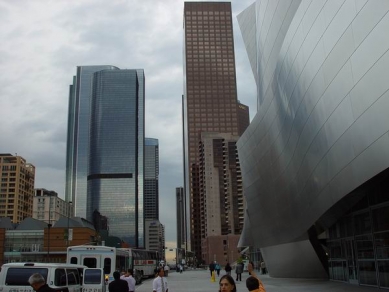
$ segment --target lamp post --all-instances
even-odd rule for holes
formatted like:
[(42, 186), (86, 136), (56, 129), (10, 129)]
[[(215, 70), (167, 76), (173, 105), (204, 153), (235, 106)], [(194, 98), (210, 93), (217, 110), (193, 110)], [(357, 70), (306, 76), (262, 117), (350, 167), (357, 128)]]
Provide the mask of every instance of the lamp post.
[(70, 229), (69, 228), (69, 224), (71, 212), (72, 203), (71, 200), (68, 204), (68, 210), (67, 225), (67, 248), (69, 245), (69, 241), (70, 239), (69, 240), (70, 232), (69, 234)]
[(48, 229), (47, 248), (47, 262), (51, 261), (49, 260), (50, 254), (49, 256), (50, 252), (50, 229), (52, 225), (51, 224), (51, 196), (49, 196), (49, 218)]

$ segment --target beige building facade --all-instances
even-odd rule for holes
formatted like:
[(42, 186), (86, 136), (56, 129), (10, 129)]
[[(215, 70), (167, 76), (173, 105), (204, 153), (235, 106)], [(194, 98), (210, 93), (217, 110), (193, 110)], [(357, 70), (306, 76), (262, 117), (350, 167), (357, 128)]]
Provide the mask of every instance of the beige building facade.
[[(199, 152), (200, 162), (199, 166), (200, 198), (201, 226), (201, 233), (202, 241), (210, 241), (209, 237), (222, 236), (231, 236), (236, 235), (238, 238), (243, 228), (245, 203), (243, 193), (243, 189), (241, 171), (236, 146), (236, 142), (240, 136), (224, 133), (204, 133), (201, 134), (201, 141), (199, 147)], [(208, 250), (211, 245), (202, 243), (202, 259), (206, 262), (213, 254), (217, 255), (217, 260), (221, 263), (228, 260), (229, 251), (225, 254), (225, 247), (231, 244), (221, 240), (212, 241), (212, 248), (224, 252), (216, 253)], [(236, 245), (230, 248), (236, 249)]]
[(163, 258), (164, 256), (165, 239), (164, 238), (164, 227), (158, 220), (146, 219), (145, 222), (145, 244), (146, 250), (154, 250), (159, 251), (160, 257)]
[(27, 162), (22, 156), (7, 154), (0, 154), (0, 178), (1, 182), (0, 193), (0, 217), (9, 217), (13, 223), (18, 223), (22, 221), (26, 218), (32, 216), (32, 211), (34, 192), (35, 170), (35, 166)]
[(73, 217), (73, 209), (72, 203), (65, 202), (63, 199), (59, 198), (57, 192), (51, 191), (42, 188), (40, 189), (34, 189), (35, 195), (33, 201), (33, 205), (32, 218), (40, 220), (52, 225), (53, 225), (62, 217)]

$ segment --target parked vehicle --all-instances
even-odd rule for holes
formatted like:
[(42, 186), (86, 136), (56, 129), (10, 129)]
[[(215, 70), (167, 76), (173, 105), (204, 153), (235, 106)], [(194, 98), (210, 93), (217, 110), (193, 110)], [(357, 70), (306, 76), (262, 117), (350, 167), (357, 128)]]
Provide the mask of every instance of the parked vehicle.
[(85, 266), (80, 265), (68, 264), (40, 263), (8, 263), (1, 266), (0, 279), (0, 291), (5, 292), (35, 292), (28, 282), (29, 277), (33, 274), (37, 273), (41, 274), (45, 279), (48, 286), (62, 292), (78, 292), (85, 291), (106, 292), (106, 285), (102, 269), (90, 269)]
[(99, 246), (84, 245), (80, 246), (74, 246), (68, 247), (67, 254), (67, 263), (84, 265), (90, 268), (103, 268), (106, 278), (110, 283), (113, 279), (113, 271), (125, 271), (129, 269), (133, 269), (136, 282), (138, 284), (142, 283), (142, 278), (154, 277), (154, 269), (158, 266), (159, 260), (159, 256), (157, 251), (144, 250), (128, 248), (117, 248), (105, 246)]

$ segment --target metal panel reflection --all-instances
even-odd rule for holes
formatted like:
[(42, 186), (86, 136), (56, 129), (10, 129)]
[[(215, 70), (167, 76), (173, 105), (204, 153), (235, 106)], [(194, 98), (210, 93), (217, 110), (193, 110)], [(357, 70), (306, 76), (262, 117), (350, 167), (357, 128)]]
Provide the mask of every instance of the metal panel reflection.
[[(389, 31), (389, 1), (367, 1), (363, 3), (354, 0), (340, 1), (282, 1), (282, 5), (276, 1), (258, 1), (247, 9), (256, 9), (256, 39), (252, 41), (252, 35), (244, 30), (251, 27), (246, 18), (241, 30), (248, 52), (252, 68), (258, 68), (255, 76), (258, 88), (258, 112), (250, 126), (238, 142), (238, 147), (247, 201), (246, 221), (249, 225), (242, 234), (240, 245), (246, 245), (252, 240), (256, 246), (266, 248), (295, 243), (307, 237), (307, 231), (336, 203), (357, 187), (389, 166), (389, 114), (389, 98), (387, 77), (389, 73), (389, 41), (385, 32)], [(285, 261), (282, 266), (272, 270), (279, 276), (285, 275), (289, 264)], [(269, 271), (272, 276), (271, 264), (278, 262), (271, 258), (276, 252), (268, 253)], [(245, 10), (244, 15), (253, 15)], [(238, 17), (239, 22), (243, 22), (242, 17)], [(251, 48), (256, 44), (256, 52)]]

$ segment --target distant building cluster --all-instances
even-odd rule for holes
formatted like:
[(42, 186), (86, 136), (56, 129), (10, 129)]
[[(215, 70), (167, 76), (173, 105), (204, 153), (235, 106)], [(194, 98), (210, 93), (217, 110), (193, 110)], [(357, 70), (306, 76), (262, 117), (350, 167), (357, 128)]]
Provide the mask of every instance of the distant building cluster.
[[(143, 70), (120, 69), (112, 66), (79, 66), (70, 87), (69, 102), (66, 166), (65, 200), (59, 198), (57, 193), (43, 188), (34, 189), (35, 177), (35, 167), (20, 156), (8, 154), (0, 154), (1, 183), (0, 196), (0, 217), (9, 220), (13, 224), (19, 224), (30, 218), (39, 220), (39, 242), (39, 248), (33, 248), (34, 252), (42, 252), (45, 245), (49, 254), (55, 250), (55, 240), (46, 240), (42, 237), (51, 238), (58, 227), (58, 223), (65, 218), (67, 227), (59, 237), (63, 241), (65, 247), (76, 242), (74, 228), (70, 228), (74, 218), (82, 218), (83, 222), (89, 222), (90, 236), (82, 243), (103, 244), (116, 247), (125, 246), (158, 250), (163, 257), (165, 250), (164, 227), (159, 221), (159, 139), (145, 138), (144, 105), (145, 78)], [(28, 223), (14, 228), (29, 228)], [(24, 248), (18, 248), (17, 252), (26, 252)]]

